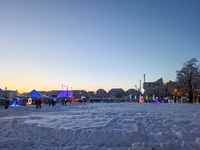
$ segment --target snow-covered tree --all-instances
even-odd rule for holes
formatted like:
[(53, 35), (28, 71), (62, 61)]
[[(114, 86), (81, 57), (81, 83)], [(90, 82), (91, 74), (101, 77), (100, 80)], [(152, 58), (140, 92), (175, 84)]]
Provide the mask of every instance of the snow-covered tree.
[(184, 64), (181, 70), (178, 70), (176, 71), (177, 75), (178, 86), (179, 86), (183, 89), (188, 93), (189, 101), (191, 103), (193, 103), (193, 97), (195, 89), (195, 87), (196, 89), (198, 84), (199, 86), (200, 73), (199, 69), (199, 65), (196, 64), (197, 60), (196, 58), (192, 58), (192, 59), (188, 61), (185, 63)]

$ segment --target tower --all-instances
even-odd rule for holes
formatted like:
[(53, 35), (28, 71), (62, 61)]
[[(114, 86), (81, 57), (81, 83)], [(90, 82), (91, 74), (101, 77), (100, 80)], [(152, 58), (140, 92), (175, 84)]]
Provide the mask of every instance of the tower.
[(143, 89), (145, 89), (145, 75), (144, 73), (144, 78)]

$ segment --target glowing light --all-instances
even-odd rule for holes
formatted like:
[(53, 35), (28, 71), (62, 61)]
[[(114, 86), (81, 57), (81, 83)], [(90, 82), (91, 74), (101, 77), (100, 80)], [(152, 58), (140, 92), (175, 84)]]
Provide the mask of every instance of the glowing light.
[(143, 95), (145, 90), (143, 89), (142, 89), (140, 90)]
[(56, 97), (73, 97), (72, 89), (71, 87), (71, 91), (72, 92), (68, 91), (68, 87), (67, 85), (67, 90), (61, 90), (58, 96)]
[(157, 98), (155, 100), (154, 98), (154, 103), (160, 103)]
[(29, 106), (32, 102), (32, 98), (29, 98), (28, 101)]
[(16, 101), (15, 100), (11, 106), (14, 107), (16, 105)]
[(144, 102), (142, 100), (142, 98), (143, 97), (139, 96), (139, 103), (140, 103)]

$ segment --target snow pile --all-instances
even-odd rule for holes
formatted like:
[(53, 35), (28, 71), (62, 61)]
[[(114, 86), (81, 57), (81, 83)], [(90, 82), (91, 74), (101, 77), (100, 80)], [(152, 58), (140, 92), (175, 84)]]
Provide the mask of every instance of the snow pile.
[(149, 150), (156, 149), (200, 149), (200, 104), (172, 104), (134, 103), (86, 103), (84, 104), (69, 104), (65, 106), (61, 105), (57, 105), (54, 107), (45, 106), (41, 109), (35, 109), (35, 107), (22, 107), (10, 108), (7, 110), (0, 109), (0, 149), (8, 149), (12, 148), (17, 149), (88, 149), (95, 150), (120, 149), (145, 149)]

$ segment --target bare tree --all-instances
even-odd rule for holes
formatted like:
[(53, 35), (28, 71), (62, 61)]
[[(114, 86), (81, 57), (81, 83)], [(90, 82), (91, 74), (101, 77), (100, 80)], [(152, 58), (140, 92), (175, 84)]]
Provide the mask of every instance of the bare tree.
[(194, 102), (197, 102), (197, 97), (200, 93), (200, 77), (198, 77), (194, 78), (194, 80), (192, 82), (193, 86), (193, 90)]
[(193, 103), (193, 97), (195, 89), (199, 83), (198, 82), (199, 77), (200, 79), (199, 66), (196, 64), (197, 60), (196, 58), (192, 58), (192, 59), (188, 61), (185, 63), (184, 64), (181, 70), (178, 70), (176, 71), (177, 75), (178, 86), (179, 86), (183, 89), (188, 93), (189, 101), (191, 103)]
[(166, 83), (164, 86), (164, 88), (166, 92), (165, 93), (165, 97), (168, 97), (173, 98), (173, 92), (176, 86), (176, 83), (174, 82), (168, 82), (170, 83)]
[(154, 96), (159, 97), (165, 97), (166, 89), (164, 86), (155, 86), (152, 90), (152, 94), (154, 94)]
[(178, 83), (177, 83), (174, 90), (173, 89), (172, 95), (179, 98), (184, 97), (188, 97), (188, 94), (186, 90), (185, 90), (181, 87), (180, 87)]

